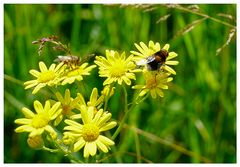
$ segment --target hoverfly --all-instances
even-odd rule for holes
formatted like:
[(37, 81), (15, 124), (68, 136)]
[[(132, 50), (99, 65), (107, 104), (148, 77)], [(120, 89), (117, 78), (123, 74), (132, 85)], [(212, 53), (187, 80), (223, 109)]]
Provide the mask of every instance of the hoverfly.
[(137, 61), (137, 65), (141, 66), (143, 65), (147, 65), (147, 69), (151, 71), (156, 71), (160, 69), (161, 69), (161, 67), (165, 64), (166, 60), (166, 59), (168, 56), (168, 51), (164, 49), (159, 50), (161, 51), (156, 52), (153, 54), (149, 56), (145, 59), (141, 60), (138, 62)]
[(53, 61), (56, 62), (65, 64), (72, 69), (73, 69), (77, 66), (81, 64), (82, 64), (90, 59), (96, 55), (92, 54), (84, 57), (83, 58), (82, 60), (80, 57), (73, 55), (69, 55), (63, 56), (61, 55), (57, 56), (57, 58)]
[(63, 62), (63, 64), (71, 65), (71, 64), (76, 66), (77, 65), (80, 63), (80, 58), (78, 56), (70, 55), (62, 56), (61, 55), (57, 56), (57, 57), (54, 61), (54, 62), (58, 62), (59, 63)]

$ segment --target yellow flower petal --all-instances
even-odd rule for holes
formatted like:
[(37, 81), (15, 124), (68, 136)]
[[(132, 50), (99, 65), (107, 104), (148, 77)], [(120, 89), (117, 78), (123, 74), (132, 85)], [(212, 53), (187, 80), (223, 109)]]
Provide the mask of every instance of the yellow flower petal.
[(50, 65), (49, 70), (54, 70), (56, 66), (56, 64), (51, 64), (51, 67)]
[(159, 43), (156, 43), (154, 49), (155, 47), (155, 51), (159, 51), (161, 48)]
[(38, 128), (40, 129), (36, 129), (32, 131), (31, 132), (29, 135), (29, 137), (32, 137), (37, 136), (42, 134), (44, 130), (43, 128)]
[(168, 89), (168, 86), (163, 84), (158, 84), (157, 87), (163, 89)]
[(143, 55), (141, 53), (134, 51), (130, 51), (130, 53), (131, 53), (138, 56), (142, 57)]
[(40, 89), (46, 86), (46, 84), (44, 83), (39, 83), (34, 89), (32, 93), (32, 94), (36, 94)]
[(116, 122), (109, 122), (107, 123), (99, 129), (100, 132), (109, 130), (110, 129), (114, 128), (117, 124)]
[(100, 109), (96, 114), (92, 122), (96, 124), (97, 124), (99, 120), (103, 113), (103, 109)]
[(115, 143), (113, 141), (106, 137), (101, 135), (99, 135), (99, 138), (98, 138), (100, 142), (101, 142), (106, 145), (114, 145)]
[(66, 119), (64, 122), (69, 125), (72, 126), (73, 126), (80, 129), (82, 128), (82, 125), (78, 123), (77, 122), (72, 120)]
[(84, 149), (84, 158), (88, 158), (89, 157), (89, 153), (88, 142), (86, 142)]
[(144, 51), (146, 54), (146, 52), (148, 49), (148, 48), (145, 43), (141, 42), (140, 41), (140, 45)]
[(165, 64), (170, 65), (178, 65), (180, 63), (177, 61), (166, 61)]
[(63, 119), (63, 115), (59, 115), (55, 120), (54, 122), (54, 126), (60, 125), (59, 124)]
[(49, 125), (47, 125), (44, 129), (51, 134), (52, 134), (56, 133), (54, 129)]
[(161, 97), (164, 97), (164, 95), (163, 91), (159, 90), (161, 89), (156, 89), (156, 93)]
[(150, 90), (148, 89), (143, 89), (139, 94), (139, 96), (143, 96)]
[(36, 70), (30, 70), (29, 73), (34, 76), (37, 77), (41, 74), (41, 73)]
[(30, 132), (34, 130), (34, 128), (29, 125), (24, 125), (17, 127), (15, 130), (15, 132), (19, 133), (24, 132)]
[(54, 120), (55, 119), (61, 114), (62, 110), (63, 109), (58, 109), (57, 111), (52, 114), (54, 115), (51, 115), (51, 120)]
[(164, 65), (164, 69), (169, 72), (175, 75), (176, 75), (176, 73), (172, 68), (167, 65)]
[[(97, 88), (93, 88), (90, 98), (91, 103), (92, 102), (96, 102), (97, 100), (98, 95), (98, 91)], [(92, 103), (92, 105), (93, 105), (93, 104)]]
[(106, 114), (102, 116), (96, 124), (98, 124), (96, 125), (100, 127), (110, 119), (112, 115), (111, 113), (106, 113)]
[(41, 61), (40, 63), (39, 61), (39, 67), (41, 72), (47, 71), (48, 70), (45, 64), (43, 64), (45, 63)]
[(82, 105), (80, 108), (81, 109), (81, 113), (82, 119), (84, 124), (90, 123), (92, 120), (94, 113), (94, 108), (93, 107), (89, 107), (89, 109), (85, 108), (87, 107)]
[(97, 148), (96, 143), (94, 142), (89, 142), (88, 145), (88, 149), (91, 156), (94, 156), (96, 154)]
[(65, 94), (64, 101), (65, 99), (65, 104), (69, 104), (71, 99), (69, 98), (71, 98), (70, 91), (71, 90), (67, 89), (65, 90)]
[(22, 108), (22, 112), (26, 118), (33, 118), (35, 114), (30, 110), (28, 108), (24, 107)]
[(168, 56), (166, 60), (169, 60), (174, 58), (178, 56), (178, 54), (174, 52), (169, 52)]
[(75, 115), (71, 115), (70, 118), (71, 119), (81, 119), (82, 118), (81, 114), (73, 114)]
[(14, 122), (14, 123), (22, 125), (21, 124), (23, 125), (28, 124), (29, 124), (33, 121), (31, 119), (23, 118), (19, 118), (21, 119), (16, 119)]
[(151, 89), (150, 92), (150, 93), (153, 99), (154, 98), (155, 99), (157, 97), (155, 89)]
[(65, 101), (61, 94), (59, 93), (61, 92), (56, 92), (55, 95), (57, 98), (59, 102), (64, 103)]
[(77, 93), (77, 98), (78, 96), (80, 105), (85, 105), (86, 107), (86, 103), (82, 95), (83, 94)]
[(65, 126), (64, 129), (65, 130), (73, 131), (75, 133), (81, 133), (82, 131), (83, 130), (78, 127), (72, 126)]
[(98, 148), (105, 153), (109, 152), (108, 151), (108, 148), (99, 140), (97, 140), (96, 143)]
[(28, 89), (37, 85), (39, 83), (35, 80), (32, 80), (24, 82), (25, 87), (26, 85), (25, 89)]
[(37, 100), (35, 101), (34, 102), (34, 108), (37, 113), (40, 113), (44, 111), (42, 104)]
[(44, 110), (46, 112), (48, 112), (50, 110), (51, 106), (50, 101), (48, 99), (45, 103)]
[(168, 50), (170, 46), (169, 44), (165, 44), (163, 48), (164, 49), (168, 51)]
[(151, 39), (149, 42), (149, 47), (150, 49), (154, 49), (155, 47), (155, 45), (153, 41)]
[(80, 150), (86, 143), (83, 139), (84, 138), (80, 138), (74, 145), (73, 151), (76, 152)]
[[(60, 102), (56, 102), (49, 111), (50, 117), (54, 117), (53, 116), (56, 112), (60, 106), (62, 104)], [(58, 112), (59, 112), (59, 111), (58, 110)]]
[(144, 54), (144, 51), (138, 44), (134, 43), (135, 47), (143, 54)]
[(122, 78), (127, 85), (131, 85), (131, 80), (126, 77), (122, 77)]

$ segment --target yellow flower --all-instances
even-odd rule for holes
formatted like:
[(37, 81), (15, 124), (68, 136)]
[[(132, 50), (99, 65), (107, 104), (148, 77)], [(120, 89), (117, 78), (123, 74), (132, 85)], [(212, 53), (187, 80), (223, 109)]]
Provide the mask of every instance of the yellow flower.
[(15, 120), (15, 123), (21, 125), (15, 129), (15, 132), (19, 133), (24, 132), (30, 132), (29, 137), (37, 136), (42, 134), (44, 131), (49, 132), (50, 135), (54, 138), (56, 137), (56, 133), (53, 128), (49, 125), (50, 121), (54, 120), (61, 112), (61, 109), (59, 109), (60, 105), (60, 102), (55, 103), (51, 108), (50, 101), (46, 101), (45, 104), (44, 109), (40, 102), (36, 100), (35, 102), (34, 100), (34, 108), (36, 112), (36, 114), (27, 108), (22, 108), (22, 111), (26, 118), (22, 118), (18, 119)]
[[(136, 43), (134, 44), (136, 48), (137, 48), (139, 52), (133, 51), (130, 52), (135, 55), (137, 55), (134, 57), (134, 61), (137, 62), (143, 59), (145, 59), (155, 53), (161, 50), (160, 44), (158, 42), (154, 44), (154, 42), (153, 41), (149, 41), (149, 45), (147, 46), (145, 43), (141, 42), (140, 41), (140, 45), (136, 44)], [(177, 57), (177, 53), (173, 52), (169, 52), (165, 64), (161, 67), (172, 74), (176, 75), (176, 73), (174, 69), (167, 65), (177, 65), (179, 62), (175, 60), (170, 60), (172, 59), (176, 57)], [(163, 48), (161, 49), (164, 49), (168, 51), (170, 46), (169, 44), (165, 44)]]
[(58, 92), (55, 94), (57, 98), (57, 99), (61, 104), (60, 108), (62, 109), (61, 115), (60, 113), (59, 115), (54, 122), (54, 124), (55, 126), (59, 124), (62, 120), (64, 116), (71, 116), (75, 114), (72, 110), (76, 108), (77, 108), (78, 103), (80, 100), (79, 96), (74, 99), (72, 98), (70, 94), (70, 90), (66, 88), (64, 97), (62, 96), (60, 92)]
[(123, 81), (128, 85), (131, 85), (131, 79), (136, 79), (135, 76), (134, 72), (135, 66), (134, 62), (132, 61), (133, 55), (130, 55), (126, 60), (126, 56), (124, 51), (121, 55), (116, 51), (110, 50), (112, 51), (106, 50), (106, 58), (101, 56), (97, 56), (95, 61), (94, 61), (99, 67), (99, 76), (102, 77), (106, 77), (108, 78), (104, 81), (103, 85), (107, 85), (113, 83), (113, 82), (117, 82), (121, 85)]
[(30, 88), (35, 87), (32, 93), (34, 94), (38, 92), (41, 88), (45, 87), (46, 85), (51, 86), (55, 85), (59, 83), (61, 79), (60, 78), (60, 74), (64, 71), (63, 64), (61, 63), (56, 66), (56, 64), (52, 64), (49, 68), (48, 70), (46, 66), (42, 60), (39, 64), (40, 72), (36, 70), (30, 70), (29, 73), (37, 78), (38, 79), (27, 81), (24, 83), (25, 87), (25, 89), (29, 89)]
[(144, 85), (136, 85), (131, 88), (136, 89), (141, 89), (139, 96), (143, 96), (147, 93), (150, 92), (152, 98), (156, 98), (158, 94), (158, 96), (163, 97), (164, 95), (162, 89), (168, 89), (167, 83), (173, 80), (173, 78), (171, 77), (167, 77), (171, 74), (167, 73), (160, 72), (162, 73), (149, 71), (147, 70), (143, 70), (144, 78), (146, 82), (146, 84)]
[[(89, 107), (82, 105), (81, 108), (81, 112), (83, 124), (81, 124), (72, 120), (67, 119), (65, 122), (68, 126), (64, 127), (65, 132), (64, 133), (65, 138), (70, 139), (71, 137), (75, 138), (70, 141), (74, 141), (73, 147), (73, 151), (76, 152), (83, 148), (84, 146), (84, 157), (88, 159), (89, 155), (93, 156), (96, 155), (97, 149), (101, 150), (105, 153), (107, 153), (110, 148), (110, 146), (114, 145), (114, 142), (108, 138), (102, 135), (101, 132), (109, 130), (116, 126), (118, 124), (114, 121), (109, 121), (111, 117), (111, 113), (105, 112), (104, 113), (102, 108), (95, 114), (94, 113), (94, 109), (93, 107)], [(67, 141), (70, 143), (72, 142)]]
[(83, 75), (90, 75), (90, 73), (89, 73), (92, 69), (96, 67), (96, 65), (92, 65), (88, 67), (87, 68), (88, 64), (89, 63), (83, 63), (82, 65), (74, 67), (75, 68), (69, 68), (69, 72), (68, 70), (62, 78), (63, 82), (62, 80), (62, 85), (64, 85), (68, 83), (71, 84), (76, 80), (80, 81), (83, 80)]

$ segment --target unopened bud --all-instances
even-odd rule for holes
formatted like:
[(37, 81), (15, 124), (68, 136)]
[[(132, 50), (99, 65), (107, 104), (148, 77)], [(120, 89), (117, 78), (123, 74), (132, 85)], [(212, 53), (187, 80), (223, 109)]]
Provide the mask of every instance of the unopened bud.
[(75, 140), (73, 136), (67, 135), (65, 133), (62, 139), (63, 143), (66, 145), (72, 145), (73, 144)]
[(27, 140), (28, 145), (32, 148), (33, 148), (37, 149), (42, 147), (44, 144), (42, 137), (43, 136), (38, 135), (38, 136), (29, 137)]

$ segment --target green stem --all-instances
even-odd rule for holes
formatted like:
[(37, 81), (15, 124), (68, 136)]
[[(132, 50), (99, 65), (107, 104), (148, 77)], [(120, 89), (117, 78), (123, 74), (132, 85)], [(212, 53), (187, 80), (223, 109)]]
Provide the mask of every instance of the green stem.
[(53, 141), (55, 145), (58, 149), (59, 150), (65, 155), (72, 161), (79, 163), (84, 163), (84, 162), (78, 159), (74, 156), (73, 157), (72, 153), (67, 150), (60, 145), (57, 141)]
[(127, 112), (128, 108), (128, 98), (126, 97), (128, 97), (126, 88), (123, 84), (124, 96), (124, 113)]
[(53, 153), (56, 153), (60, 150), (58, 149), (53, 149), (43, 146), (42, 149), (43, 150)]
[(145, 98), (139, 99), (139, 95), (137, 95), (135, 99), (134, 99), (132, 104), (130, 108), (128, 110), (127, 97), (127, 92), (125, 87), (123, 87), (124, 91), (125, 104), (124, 113), (125, 113), (117, 129), (113, 135), (112, 138), (114, 140), (120, 132), (127, 118), (129, 113), (134, 109), (136, 105), (145, 100), (148, 96), (143, 97)]
[[(124, 94), (124, 113), (125, 113), (117, 129), (113, 135), (112, 138), (114, 140), (120, 132), (122, 128), (122, 126), (123, 126), (125, 122), (127, 117), (130, 110), (128, 110), (128, 109), (127, 105), (128, 107), (127, 100), (127, 91), (125, 87), (126, 86), (123, 86)], [(132, 105), (133, 107), (133, 104)]]
[(113, 85), (110, 85), (109, 92), (107, 96), (105, 97), (104, 110), (105, 112), (107, 109), (108, 102), (109, 100), (111, 95), (109, 94), (111, 94), (112, 86)]
[(109, 96), (106, 96), (105, 99), (104, 107), (104, 111), (108, 110), (107, 109), (108, 102), (109, 98)]

